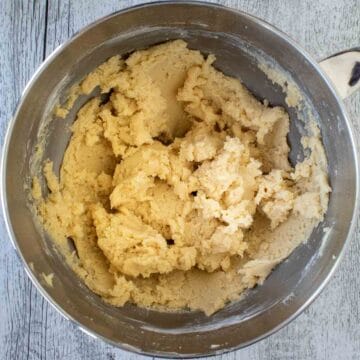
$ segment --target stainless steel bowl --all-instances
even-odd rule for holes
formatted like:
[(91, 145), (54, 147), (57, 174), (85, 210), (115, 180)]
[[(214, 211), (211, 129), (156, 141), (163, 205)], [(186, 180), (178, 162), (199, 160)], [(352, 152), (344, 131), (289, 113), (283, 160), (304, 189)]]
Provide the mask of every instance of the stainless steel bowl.
[[(10, 123), (4, 147), (2, 166), (2, 203), (9, 234), (31, 280), (47, 300), (65, 317), (71, 320), (87, 333), (125, 349), (139, 353), (164, 356), (187, 357), (215, 354), (246, 346), (272, 333), (296, 317), (320, 292), (329, 279), (339, 261), (345, 244), (354, 226), (358, 193), (358, 167), (353, 136), (341, 101), (317, 63), (288, 37), (265, 22), (243, 13), (213, 4), (190, 2), (160, 2), (127, 9), (109, 16), (89, 26), (57, 49), (43, 64), (26, 87), (15, 114)], [(28, 192), (24, 190), (34, 169), (29, 163), (41, 128), (48, 122), (48, 137), (42, 159), (52, 158), (58, 170), (69, 138), (68, 124), (74, 119), (74, 110), (66, 121), (51, 121), (50, 110), (70, 87), (96, 66), (114, 54), (125, 54), (137, 49), (175, 38), (183, 38), (194, 48), (217, 55), (215, 66), (230, 75), (238, 77), (260, 98), (267, 98), (273, 104), (286, 105), (283, 92), (266, 77), (258, 67), (259, 60), (276, 64), (302, 91), (306, 100), (304, 109), (318, 119), (329, 164), (329, 176), (333, 190), (325, 220), (313, 232), (307, 243), (299, 246), (287, 260), (279, 265), (262, 286), (253, 289), (243, 298), (209, 317), (197, 312), (168, 313), (139, 308), (132, 305), (116, 308), (106, 304), (86, 287), (72, 272), (53, 246), (50, 239), (38, 229), (28, 203)], [(304, 129), (299, 113), (290, 108), (292, 123), (289, 139), (292, 146), (291, 158), (294, 160), (300, 151), (299, 142), (300, 134)], [(54, 287), (48, 286), (43, 280), (43, 274), (54, 273)], [(80, 99), (74, 107), (78, 107), (87, 99)]]

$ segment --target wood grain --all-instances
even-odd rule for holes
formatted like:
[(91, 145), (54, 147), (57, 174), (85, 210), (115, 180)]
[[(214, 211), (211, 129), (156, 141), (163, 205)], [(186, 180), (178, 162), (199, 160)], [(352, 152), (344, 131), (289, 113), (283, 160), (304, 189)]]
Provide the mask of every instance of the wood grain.
[[(0, 217), (0, 359), (72, 359), (77, 360), (84, 359), (125, 360), (145, 358), (119, 350), (84, 334), (62, 317), (46, 302), (29, 281), (9, 241), (3, 222)], [(91, 1), (87, 0), (1, 0), (0, 5), (0, 35), (0, 140), (2, 144), (6, 127), (21, 92), (29, 78), (44, 58), (75, 32), (96, 19), (126, 6), (137, 5), (140, 1), (122, 0)], [(348, 247), (341, 265), (327, 287), (315, 302), (305, 312), (289, 325), (274, 335), (248, 348), (218, 357), (223, 360), (240, 359), (256, 360), (261, 359), (342, 359), (347, 360), (360, 358), (360, 300), (359, 225), (355, 235)], [(219, 3), (251, 13), (275, 25), (288, 34), (317, 59), (346, 48), (360, 46), (360, 0), (251, 0), (224, 0)], [(352, 120), (357, 140), (360, 135), (359, 121), (360, 115), (360, 92), (344, 102)]]

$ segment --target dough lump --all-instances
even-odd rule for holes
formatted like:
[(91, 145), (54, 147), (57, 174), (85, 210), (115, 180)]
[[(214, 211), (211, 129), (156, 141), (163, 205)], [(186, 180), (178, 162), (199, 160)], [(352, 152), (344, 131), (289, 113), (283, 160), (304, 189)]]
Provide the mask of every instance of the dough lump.
[[(286, 140), (289, 129), (289, 116), (283, 108), (258, 101), (237, 79), (226, 76), (212, 66), (215, 57), (210, 55), (206, 58), (198, 51), (188, 49), (185, 41), (177, 40), (134, 53), (125, 60), (116, 55), (90, 73), (75, 89), (76, 94), (90, 94), (97, 86), (106, 96), (95, 96), (81, 108), (72, 127), (72, 136), (64, 156), (59, 179), (54, 174), (51, 161), (45, 162), (44, 173), (50, 193), (42, 198), (38, 179), (34, 179), (33, 191), (38, 213), (45, 228), (63, 249), (70, 238), (77, 251), (66, 257), (72, 267), (91, 289), (106, 301), (117, 306), (130, 302), (143, 306), (177, 309), (186, 308), (203, 311), (209, 315), (221, 308), (229, 301), (238, 298), (244, 290), (263, 282), (274, 266), (289, 255), (309, 234), (325, 213), (330, 189), (327, 180), (325, 155), (318, 133), (303, 139), (303, 146), (309, 149), (309, 156), (294, 168), (288, 162), (289, 147)], [(57, 108), (58, 116), (66, 115), (67, 109)]]

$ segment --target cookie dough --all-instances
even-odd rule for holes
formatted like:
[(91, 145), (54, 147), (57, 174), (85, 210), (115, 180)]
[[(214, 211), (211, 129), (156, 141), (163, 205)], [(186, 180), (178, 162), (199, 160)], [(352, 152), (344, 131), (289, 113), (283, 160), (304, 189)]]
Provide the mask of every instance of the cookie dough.
[[(64, 156), (59, 179), (54, 174), (51, 161), (45, 162), (44, 173), (50, 193), (42, 197), (38, 180), (34, 179), (33, 192), (38, 214), (45, 228), (64, 251), (70, 241), (75, 249), (67, 258), (71, 266), (91, 289), (109, 303), (120, 307), (128, 302), (147, 307), (202, 310), (209, 315), (240, 296), (243, 291), (263, 282), (274, 266), (288, 256), (298, 244), (306, 240), (314, 226), (321, 220), (327, 208), (329, 188), (326, 171), (327, 165), (318, 131), (314, 130), (312, 136), (302, 138), (303, 147), (308, 149), (309, 156), (293, 168), (288, 161), (289, 148), (286, 138), (289, 131), (289, 116), (283, 108), (258, 101), (237, 79), (226, 76), (212, 66), (215, 57), (210, 55), (206, 58), (198, 51), (188, 49), (185, 41), (177, 40), (134, 53), (125, 60), (118, 56), (113, 57), (90, 73), (75, 90), (77, 94), (89, 94), (98, 86), (102, 94), (91, 99), (80, 110), (72, 127), (72, 136)], [(58, 108), (57, 115), (65, 116), (68, 109)]]

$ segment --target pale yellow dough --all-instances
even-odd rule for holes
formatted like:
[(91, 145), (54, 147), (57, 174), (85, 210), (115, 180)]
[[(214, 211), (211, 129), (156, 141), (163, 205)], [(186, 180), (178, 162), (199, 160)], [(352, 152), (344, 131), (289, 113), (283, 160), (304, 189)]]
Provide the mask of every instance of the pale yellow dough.
[[(322, 219), (327, 207), (329, 188), (326, 172), (326, 160), (318, 133), (303, 139), (303, 145), (311, 150), (309, 157), (292, 169), (288, 159), (289, 148), (286, 139), (289, 128), (289, 117), (283, 108), (260, 103), (237, 79), (227, 77), (211, 65), (215, 59), (211, 54), (206, 60), (199, 51), (189, 50), (185, 41), (178, 40), (133, 53), (126, 61), (116, 55), (89, 74), (75, 90), (76, 95), (90, 93), (98, 85), (102, 93), (111, 93), (107, 103), (98, 95), (82, 107), (72, 128), (72, 137), (64, 157), (59, 180), (52, 171), (52, 163), (48, 161), (43, 169), (50, 192), (43, 200), (38, 180), (34, 180), (33, 192), (39, 214), (46, 229), (63, 250), (69, 237), (73, 240), (77, 251), (67, 258), (73, 268), (91, 289), (110, 303), (120, 307), (128, 301), (139, 305), (176, 309), (186, 308), (199, 309), (210, 315), (230, 301), (238, 298), (244, 290), (263, 282), (274, 266), (289, 255), (296, 246), (306, 240), (313, 227)], [(66, 115), (67, 109), (57, 108), (57, 115)], [(69, 99), (71, 105), (74, 101), (73, 93)]]

